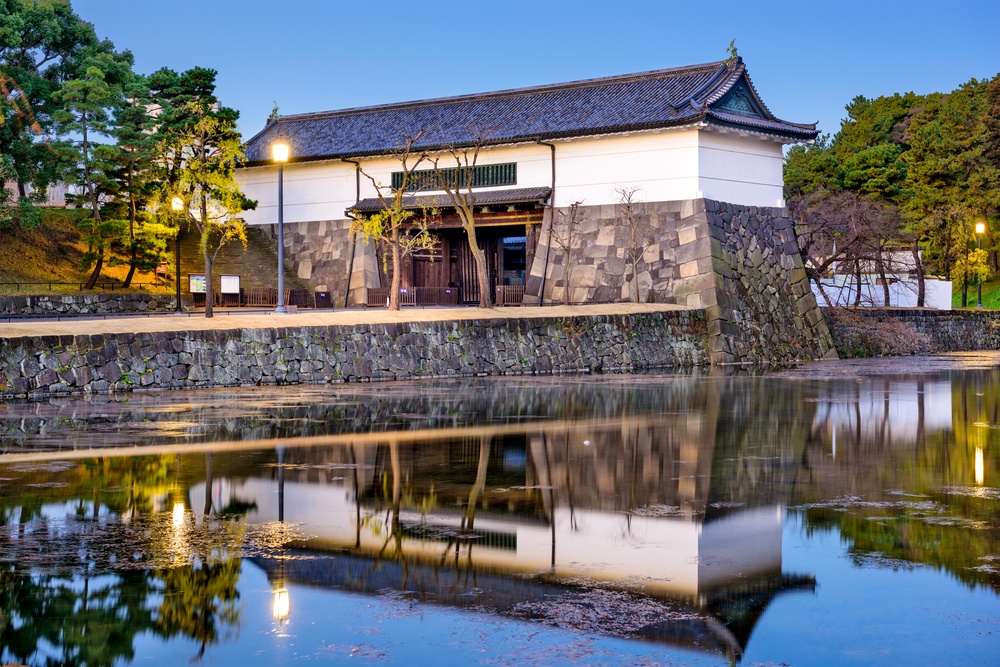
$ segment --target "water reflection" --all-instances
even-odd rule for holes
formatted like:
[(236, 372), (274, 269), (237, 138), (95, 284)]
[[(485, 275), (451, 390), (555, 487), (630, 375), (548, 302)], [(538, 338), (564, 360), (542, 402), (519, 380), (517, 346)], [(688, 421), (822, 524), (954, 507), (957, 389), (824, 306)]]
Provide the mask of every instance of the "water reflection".
[(997, 488), (1000, 373), (977, 370), (917, 377), (884, 377), (845, 382), (759, 378), (692, 377), (528, 382), (432, 383), (365, 388), (236, 391), (7, 405), (0, 421), (6, 452), (0, 459), (0, 609), (0, 660), (88, 665), (130, 662), (139, 635), (186, 639), (196, 660), (210, 651), (236, 650), (241, 613), (239, 582), (249, 568), (261, 568), (269, 578), (269, 616), (280, 625), (324, 610), (299, 607), (293, 592), (298, 584), (378, 596), (389, 589), (414, 600), (613, 636), (639, 638), (739, 660), (752, 649), (752, 638), (775, 601), (822, 594), (811, 567), (786, 567), (788, 511), (803, 523), (804, 539), (835, 529), (856, 568), (891, 571), (926, 565), (941, 568), (968, 589), (1000, 593), (1000, 532)]

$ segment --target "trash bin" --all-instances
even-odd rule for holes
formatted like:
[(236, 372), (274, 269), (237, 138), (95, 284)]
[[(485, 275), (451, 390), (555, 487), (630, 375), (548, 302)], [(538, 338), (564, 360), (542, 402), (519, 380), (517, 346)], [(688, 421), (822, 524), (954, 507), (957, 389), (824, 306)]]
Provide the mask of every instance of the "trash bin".
[(326, 291), (318, 291), (314, 293), (314, 308), (319, 309), (324, 308), (329, 309), (333, 308), (330, 292)]

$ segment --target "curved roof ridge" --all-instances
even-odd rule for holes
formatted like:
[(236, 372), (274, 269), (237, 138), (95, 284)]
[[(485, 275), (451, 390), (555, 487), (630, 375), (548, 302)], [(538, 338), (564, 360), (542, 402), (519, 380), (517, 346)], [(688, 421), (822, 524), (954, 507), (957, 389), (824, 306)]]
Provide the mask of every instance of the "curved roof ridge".
[(458, 95), (382, 104), (280, 116), (276, 121), (312, 120), (380, 111), (388, 111), (433, 106), (441, 104), (471, 101), (480, 101), (531, 94), (588, 88), (617, 83), (631, 83), (658, 79), (684, 72), (694, 73), (703, 70), (717, 69), (723, 62), (716, 62), (620, 75), (616, 75), (565, 82)]
[[(768, 124), (769, 131), (795, 142), (814, 138), (815, 126), (783, 122), (775, 117), (761, 100), (747, 74), (742, 58), (718, 62), (489, 92), (284, 116), (268, 121), (261, 130), (247, 141), (246, 152), (249, 165), (267, 163), (266, 142), (277, 135), (292, 143), (296, 162), (351, 156), (384, 154), (399, 143), (398, 133), (426, 130), (418, 146), (425, 151), (437, 146), (468, 146), (474, 143), (497, 144), (531, 139), (580, 137), (601, 134), (681, 126), (702, 120), (713, 113), (712, 107), (743, 80)], [(736, 119), (727, 122), (747, 125), (748, 120)]]

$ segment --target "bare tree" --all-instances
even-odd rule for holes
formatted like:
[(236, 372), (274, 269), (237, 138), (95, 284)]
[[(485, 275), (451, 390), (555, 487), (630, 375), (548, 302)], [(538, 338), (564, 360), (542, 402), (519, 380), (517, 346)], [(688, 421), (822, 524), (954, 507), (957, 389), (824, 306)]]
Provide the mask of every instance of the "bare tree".
[(552, 238), (555, 243), (562, 250), (564, 262), (564, 295), (563, 299), (564, 305), (570, 305), (570, 296), (571, 280), (574, 257), (574, 246), (578, 224), (579, 209), (583, 202), (578, 200), (571, 204), (568, 213), (560, 210), (559, 214), (566, 221), (563, 233), (553, 234)]
[[(853, 286), (847, 291), (854, 306), (874, 305), (873, 295), (865, 295), (864, 275), (876, 275), (882, 292), (882, 303), (889, 305), (891, 296), (890, 285), (892, 275), (915, 271), (918, 281), (918, 298), (923, 294), (922, 275), (919, 254), (907, 250), (913, 241), (901, 231), (901, 218), (897, 209), (859, 196), (852, 192), (831, 193), (819, 191), (792, 201), (790, 211), (795, 224), (801, 253), (808, 277), (817, 284), (828, 304), (835, 305), (848, 305), (829, 298), (821, 280), (831, 272), (853, 275)], [(915, 266), (901, 258), (906, 254), (913, 254)]]
[(640, 189), (636, 187), (621, 187), (616, 189), (619, 199), (618, 209), (620, 218), (624, 220), (628, 226), (630, 233), (630, 244), (626, 250), (631, 264), (633, 289), (632, 296), (635, 303), (640, 303), (640, 287), (638, 279), (640, 261), (645, 249), (643, 243), (644, 230), (639, 214), (635, 211), (636, 199), (636, 194)]
[(423, 155), (413, 156), (413, 145), (420, 137), (422, 131), (413, 136), (403, 133), (404, 141), (394, 154), (401, 164), (402, 176), (397, 187), (383, 185), (372, 176), (359, 167), (359, 171), (372, 183), (382, 209), (375, 214), (365, 215), (355, 211), (352, 233), (360, 232), (367, 238), (383, 243), (388, 249), (383, 256), (383, 267), (387, 272), (389, 268), (389, 254), (391, 254), (392, 277), (390, 283), (388, 308), (397, 311), (400, 307), (401, 270), (403, 258), (419, 250), (433, 248), (436, 240), (428, 233), (426, 216), (415, 217), (415, 213), (405, 200), (405, 196), (416, 168), (427, 158)]
[(460, 151), (453, 147), (448, 149), (449, 162), (454, 159), (455, 167), (442, 167), (440, 158), (431, 159), (434, 168), (435, 178), (439, 187), (444, 191), (454, 207), (462, 223), (477, 270), (479, 286), (479, 308), (493, 308), (493, 296), (485, 254), (479, 246), (477, 239), (473, 189), (474, 174), (480, 150), (480, 141), (471, 148)]

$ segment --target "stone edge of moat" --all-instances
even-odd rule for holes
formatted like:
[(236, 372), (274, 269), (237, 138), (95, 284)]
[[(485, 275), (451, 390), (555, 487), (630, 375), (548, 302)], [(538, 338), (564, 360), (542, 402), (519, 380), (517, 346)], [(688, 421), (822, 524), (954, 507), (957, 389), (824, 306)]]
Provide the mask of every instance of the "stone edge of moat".
[(10, 399), (147, 390), (363, 382), (499, 375), (515, 376), (602, 372), (621, 372), (710, 365), (706, 316), (700, 309), (627, 314), (385, 323), (133, 333), (32, 336), (0, 339), (0, 398)]

